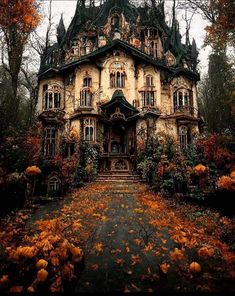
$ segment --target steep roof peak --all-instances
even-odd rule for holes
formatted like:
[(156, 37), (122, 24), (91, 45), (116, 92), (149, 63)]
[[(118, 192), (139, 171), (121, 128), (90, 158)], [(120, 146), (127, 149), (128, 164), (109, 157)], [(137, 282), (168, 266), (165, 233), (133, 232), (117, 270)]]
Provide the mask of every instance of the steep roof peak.
[(63, 14), (62, 12), (61, 17), (59, 23), (57, 27), (57, 39), (59, 45), (61, 43), (66, 32), (66, 31), (63, 19)]

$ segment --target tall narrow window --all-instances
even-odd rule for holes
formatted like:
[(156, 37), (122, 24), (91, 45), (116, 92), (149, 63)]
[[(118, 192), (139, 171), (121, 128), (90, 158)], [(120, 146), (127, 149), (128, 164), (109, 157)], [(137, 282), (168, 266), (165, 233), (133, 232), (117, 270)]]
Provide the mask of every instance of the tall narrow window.
[(53, 127), (46, 127), (44, 131), (44, 156), (49, 157), (51, 157), (55, 155), (56, 149), (56, 129)]
[(116, 27), (114, 28), (119, 28), (120, 24), (120, 20), (119, 16), (115, 15), (112, 19), (111, 24), (112, 22), (112, 26)]
[(183, 150), (186, 148), (187, 148), (188, 144), (188, 127), (186, 126), (180, 126), (179, 129), (179, 137), (180, 149)]
[(91, 119), (85, 119), (84, 122), (84, 140), (89, 142), (94, 141), (95, 141), (95, 120)]
[(89, 77), (85, 77), (83, 80), (82, 90), (80, 92), (80, 106), (85, 107), (91, 107), (92, 105), (92, 96), (91, 89), (90, 89), (92, 86), (92, 78), (88, 76)]
[(119, 62), (116, 62), (112, 64), (110, 70), (110, 87), (113, 88), (125, 88), (125, 79), (126, 77), (123, 64)]
[(92, 95), (89, 89), (83, 89), (80, 93), (80, 106), (85, 107), (91, 107), (92, 105), (91, 98), (92, 100)]

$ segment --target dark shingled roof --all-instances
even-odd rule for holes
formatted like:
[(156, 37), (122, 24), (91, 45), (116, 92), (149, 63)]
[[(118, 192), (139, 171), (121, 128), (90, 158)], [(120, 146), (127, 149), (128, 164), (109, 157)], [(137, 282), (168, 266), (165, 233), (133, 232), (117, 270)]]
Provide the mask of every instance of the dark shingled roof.
[(137, 8), (134, 5), (130, 4), (129, 0), (106, 0), (106, 1), (101, 9), (101, 10), (96, 19), (94, 22), (97, 26), (103, 26), (106, 24), (108, 16), (116, 12), (123, 13), (128, 23), (135, 23), (137, 18), (139, 15)]
[[(105, 46), (98, 49), (91, 53), (84, 56), (77, 60), (54, 68), (60, 71), (65, 71), (73, 68), (79, 65), (79, 64), (93, 62), (99, 57), (103, 55), (111, 50), (116, 48), (120, 48), (125, 50), (138, 60), (147, 62), (157, 67), (158, 68), (166, 71), (168, 78), (172, 78), (181, 74), (185, 75), (189, 78), (193, 80), (200, 80), (199, 75), (181, 67), (175, 68), (171, 68), (165, 65), (165, 60), (156, 59), (147, 54), (146, 54), (124, 41), (118, 39), (110, 41), (110, 43)], [(42, 76), (49, 68), (40, 70), (39, 76)]]

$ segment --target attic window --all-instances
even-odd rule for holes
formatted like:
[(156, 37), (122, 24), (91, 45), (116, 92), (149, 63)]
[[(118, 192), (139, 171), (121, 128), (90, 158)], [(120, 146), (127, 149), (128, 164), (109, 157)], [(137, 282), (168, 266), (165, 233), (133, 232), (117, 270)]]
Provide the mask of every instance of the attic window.
[(114, 28), (119, 28), (120, 24), (120, 17), (116, 15), (114, 17), (113, 15), (111, 22), (112, 26), (116, 27)]

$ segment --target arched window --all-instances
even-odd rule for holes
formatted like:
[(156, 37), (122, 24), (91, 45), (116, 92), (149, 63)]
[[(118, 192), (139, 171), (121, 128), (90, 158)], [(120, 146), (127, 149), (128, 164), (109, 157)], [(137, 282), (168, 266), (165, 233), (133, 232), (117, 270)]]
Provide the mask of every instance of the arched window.
[(56, 131), (55, 127), (46, 127), (44, 131), (44, 139), (43, 144), (44, 152), (44, 156), (49, 157), (51, 157), (55, 155), (56, 149)]
[(59, 192), (60, 188), (60, 181), (59, 177), (55, 176), (53, 176), (49, 178), (48, 184), (48, 188), (49, 192)]
[(125, 78), (126, 76), (123, 64), (119, 62), (116, 62), (112, 64), (110, 68), (110, 87), (113, 88), (125, 88)]
[(182, 150), (186, 148), (187, 148), (188, 144), (188, 133), (189, 131), (187, 126), (180, 126), (179, 129), (179, 137), (180, 149)]
[(116, 27), (114, 28), (119, 28), (120, 24), (120, 17), (118, 15), (114, 15), (116, 16), (113, 16), (111, 22), (112, 26)]
[(46, 111), (48, 109), (61, 108), (61, 93), (58, 86), (52, 86), (52, 88), (48, 89), (44, 92), (45, 107)]
[(84, 140), (87, 141), (95, 141), (95, 120), (93, 119), (85, 119), (84, 122)]
[(191, 91), (190, 91), (186, 89), (181, 89), (174, 92), (173, 96), (174, 112), (179, 111), (187, 111), (191, 113), (193, 112), (193, 103), (191, 97)]

